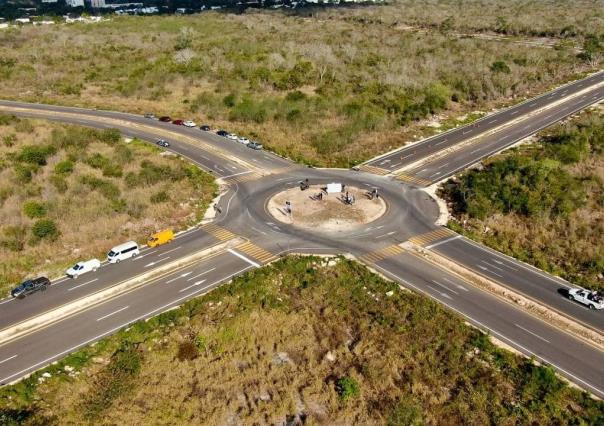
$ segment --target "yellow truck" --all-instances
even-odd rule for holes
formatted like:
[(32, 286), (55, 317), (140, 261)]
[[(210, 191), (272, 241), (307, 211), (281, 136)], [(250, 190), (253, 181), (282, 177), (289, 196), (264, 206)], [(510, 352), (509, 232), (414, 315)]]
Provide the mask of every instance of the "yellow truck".
[(147, 245), (152, 248), (164, 244), (168, 243), (174, 239), (174, 234), (172, 229), (166, 229), (151, 235), (148, 240)]

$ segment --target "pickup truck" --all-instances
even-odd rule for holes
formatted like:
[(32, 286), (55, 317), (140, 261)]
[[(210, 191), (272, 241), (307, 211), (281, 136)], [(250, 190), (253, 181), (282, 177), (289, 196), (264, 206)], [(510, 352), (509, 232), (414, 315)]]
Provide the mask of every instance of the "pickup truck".
[(38, 278), (27, 280), (23, 282), (18, 286), (11, 291), (12, 297), (21, 299), (28, 295), (32, 294), (38, 291), (45, 291), (51, 283), (47, 277), (38, 277)]
[(91, 271), (96, 271), (100, 267), (101, 263), (98, 259), (93, 259), (77, 263), (66, 271), (66, 275), (74, 279), (81, 275)]
[(573, 301), (576, 301), (583, 304), (588, 306), (589, 309), (594, 310), (599, 310), (604, 309), (604, 296), (603, 296), (597, 292), (593, 292), (585, 289), (579, 288), (575, 288), (568, 291), (568, 298)]

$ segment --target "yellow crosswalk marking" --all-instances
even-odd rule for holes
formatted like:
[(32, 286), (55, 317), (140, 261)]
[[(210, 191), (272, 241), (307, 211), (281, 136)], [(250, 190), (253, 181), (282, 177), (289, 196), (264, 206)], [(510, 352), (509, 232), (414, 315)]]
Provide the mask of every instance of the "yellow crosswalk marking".
[(393, 245), (371, 252), (365, 254), (359, 257), (360, 260), (365, 263), (376, 263), (388, 257), (394, 256), (403, 253), (405, 250), (397, 245)]
[(415, 244), (422, 246), (426, 246), (435, 241), (446, 238), (457, 234), (454, 232), (446, 228), (440, 228), (435, 230), (409, 238), (409, 241)]
[(225, 178), (223, 179), (229, 183), (242, 183), (247, 182), (253, 180), (259, 179), (263, 177), (264, 176), (259, 173), (255, 172), (249, 172), (251, 173), (247, 173), (234, 176)]
[(232, 232), (215, 224), (210, 223), (200, 226), (200, 229), (212, 235), (219, 240), (226, 241), (232, 239), (236, 237)]
[(419, 185), (426, 186), (432, 183), (430, 180), (407, 174), (401, 173), (396, 176), (396, 179), (405, 182)]
[(277, 257), (268, 251), (248, 241), (247, 241), (237, 246), (236, 245), (236, 249), (241, 251), (250, 256), (264, 263), (267, 263), (277, 258)]
[(390, 171), (382, 168), (363, 164), (363, 165), (358, 166), (358, 170), (379, 175), (385, 175), (389, 173), (390, 173)]

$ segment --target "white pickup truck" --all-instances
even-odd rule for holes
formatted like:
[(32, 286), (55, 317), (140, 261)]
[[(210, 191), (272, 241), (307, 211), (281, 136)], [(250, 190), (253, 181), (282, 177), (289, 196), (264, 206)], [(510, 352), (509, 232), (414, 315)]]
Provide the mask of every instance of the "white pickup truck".
[(568, 291), (568, 298), (588, 306), (592, 310), (599, 310), (604, 309), (604, 296), (603, 296), (597, 292), (594, 292), (580, 288), (575, 288)]
[(101, 263), (98, 259), (93, 259), (77, 263), (66, 271), (66, 275), (72, 278), (76, 278), (81, 275), (91, 271), (96, 271), (100, 267)]

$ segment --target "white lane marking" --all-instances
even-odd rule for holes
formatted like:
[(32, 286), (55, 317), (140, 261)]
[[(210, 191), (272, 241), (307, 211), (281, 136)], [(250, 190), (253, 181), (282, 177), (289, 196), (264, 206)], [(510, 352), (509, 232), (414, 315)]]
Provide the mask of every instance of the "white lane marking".
[(440, 169), (445, 167), (451, 163), (444, 163), (446, 164), (439, 166), (441, 167), (437, 167)]
[(442, 144), (446, 142), (447, 142), (448, 139), (446, 139), (442, 140), (442, 141), (435, 144), (435, 146), (441, 145)]
[(529, 107), (535, 106), (537, 103), (535, 102), (530, 104), (529, 103)]
[(565, 107), (560, 109), (559, 112), (565, 111), (568, 110), (568, 106)]
[(526, 130), (532, 127), (533, 126), (529, 124), (529, 125), (524, 126), (522, 130)]
[(457, 287), (457, 288), (462, 290), (468, 292), (469, 290), (460, 284), (456, 283), (455, 282), (451, 280), (446, 277), (442, 277), (443, 280)]
[(441, 172), (437, 172), (429, 176), (431, 178), (441, 174)]
[(473, 154), (481, 150), (481, 148), (477, 148), (479, 149), (476, 149), (470, 152), (470, 154)]
[(175, 281), (181, 278), (183, 278), (191, 274), (193, 272), (187, 272), (180, 275), (179, 276), (165, 282), (166, 284), (170, 284), (170, 283)]
[(435, 288), (429, 285), (426, 285), (430, 288), (435, 292), (442, 296), (443, 297), (448, 298), (446, 299), (452, 300), (452, 299), (448, 294), (441, 292), (440, 292)]
[(426, 246), (425, 249), (428, 249), (426, 250), (433, 248), (442, 244), (444, 244), (456, 239), (461, 238), (461, 235), (455, 235), (457, 236), (453, 236), (441, 241), (431, 245)]
[(220, 177), (224, 179), (225, 179), (236, 176), (246, 174), (253, 172), (249, 170), (247, 171), (241, 172), (232, 174), (230, 175)]
[(401, 164), (403, 163), (400, 162), (395, 164), (394, 164), (390, 166), (391, 169), (396, 167), (400, 165)]
[(166, 256), (156, 261), (154, 261), (144, 266), (145, 268), (156, 265), (156, 264), (165, 260), (170, 259), (170, 256)]
[(229, 166), (231, 169), (236, 170), (237, 170), (237, 167), (235, 166), (231, 166), (233, 165)]
[(183, 247), (181, 246), (179, 246), (175, 248), (168, 251), (162, 253), (157, 256), (160, 257), (172, 252), (181, 248)]
[(181, 293), (193, 287), (198, 286), (204, 283), (206, 281), (205, 279), (203, 280), (197, 281), (191, 285), (187, 287), (180, 290), (179, 289), (179, 293)]
[(490, 273), (498, 276), (502, 278), (503, 278), (503, 276), (492, 271), (487, 268), (480, 265), (476, 265), (476, 266), (484, 271), (486, 271)]
[(267, 233), (258, 229), (254, 227), (251, 227), (251, 229), (264, 235), (267, 235)]
[(87, 285), (93, 282), (98, 281), (98, 278), (91, 280), (87, 282), (83, 283), (73, 287), (70, 288), (66, 291), (71, 291), (83, 286)]
[(515, 325), (519, 328), (532, 335), (538, 338), (547, 343), (551, 343), (548, 340), (533, 332), (515, 323)]
[(1, 361), (0, 360), (0, 364), (2, 364), (17, 357), (17, 355), (14, 355)]
[(198, 274), (186, 280), (189, 281), (190, 281), (194, 279), (204, 275), (215, 270), (216, 269), (215, 267), (208, 270)]
[(428, 170), (429, 169), (425, 168), (421, 170), (420, 170), (419, 174), (420, 173), (424, 172)]
[(145, 257), (153, 253), (150, 252), (143, 255), (140, 255), (134, 258), (133, 261), (136, 261)]
[(467, 134), (471, 132), (471, 130), (467, 130), (469, 131), (462, 131), (462, 135), (463, 135)]
[(486, 260), (481, 260), (481, 262), (487, 265), (500, 271), (503, 271), (503, 269), (490, 263), (485, 261)]
[[(52, 285), (54, 285), (59, 284), (68, 280), (69, 278), (70, 277), (65, 277), (63, 278), (62, 278), (52, 283)], [(100, 266), (105, 266), (106, 264), (106, 262), (103, 263), (105, 264)]]
[(381, 229), (385, 227), (385, 225), (381, 225), (379, 226), (378, 226), (374, 229), (378, 230), (376, 229)]
[(392, 160), (388, 159), (386, 159), (384, 160), (377, 165), (382, 165), (390, 162)]
[(513, 270), (518, 271), (518, 269), (511, 266), (506, 263), (503, 262), (495, 259), (489, 259), (498, 264), (506, 267)]
[(498, 121), (497, 119), (494, 119), (490, 121), (486, 124), (492, 124)]
[[(485, 329), (498, 336), (502, 339), (507, 341), (525, 353), (525, 355), (534, 357), (534, 358), (552, 366), (566, 375), (579, 382), (591, 389), (603, 395), (604, 395), (604, 389), (600, 389), (562, 368), (555, 363), (539, 355), (520, 344), (500, 333), (494, 329), (479, 321), (449, 304), (439, 301), (450, 309), (464, 317), (467, 318), (476, 325)], [(420, 293), (432, 297), (432, 295), (419, 287), (376, 264), (373, 266), (389, 274), (405, 285), (411, 287)], [(9, 377), (10, 378), (27, 370), (24, 370)], [(5, 383), (6, 379), (0, 381)]]
[(96, 320), (97, 322), (100, 321), (125, 310), (129, 308), (129, 306), (125, 306), (115, 311), (101, 317)]
[(453, 290), (441, 283), (435, 280), (432, 280), (433, 283), (444, 288), (445, 289), (455, 294), (457, 294), (459, 293)]
[(514, 112), (513, 110), (510, 114), (510, 115), (514, 115), (518, 113), (520, 111), (516, 110)]
[(396, 231), (391, 231), (391, 232), (377, 236), (374, 238), (378, 239), (383, 237), (392, 235), (396, 233)]
[(15, 300), (15, 298), (9, 298), (11, 299), (7, 299), (1, 302), (0, 301), (0, 305), (11, 302)]
[(211, 161), (210, 158), (207, 157), (203, 155), (200, 155), (202, 159), (203, 158), (206, 160)]
[(260, 267), (261, 265), (244, 256), (237, 252), (231, 249), (228, 249), (229, 252), (239, 258), (245, 261), (251, 265), (256, 267)]

